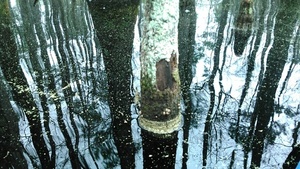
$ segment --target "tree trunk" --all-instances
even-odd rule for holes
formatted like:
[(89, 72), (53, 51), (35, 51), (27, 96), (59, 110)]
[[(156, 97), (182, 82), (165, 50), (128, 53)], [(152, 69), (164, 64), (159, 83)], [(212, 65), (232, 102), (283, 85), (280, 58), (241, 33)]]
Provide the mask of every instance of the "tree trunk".
[[(180, 83), (178, 71), (177, 38), (177, 32), (179, 1), (159, 0), (147, 0), (144, 5), (144, 18), (142, 18), (142, 26), (141, 59), (141, 113), (138, 119), (139, 125), (142, 129), (142, 135), (144, 151), (144, 168), (174, 168), (177, 140), (177, 131), (181, 124), (181, 116), (179, 110), (180, 96), (179, 98), (180, 88)], [(152, 143), (158, 143), (155, 145)]]

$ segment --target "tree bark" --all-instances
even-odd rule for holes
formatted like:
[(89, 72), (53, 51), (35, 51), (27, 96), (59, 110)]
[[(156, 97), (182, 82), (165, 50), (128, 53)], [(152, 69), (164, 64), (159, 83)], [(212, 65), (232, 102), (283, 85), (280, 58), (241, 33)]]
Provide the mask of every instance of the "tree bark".
[[(178, 1), (171, 2), (169, 1), (146, 1), (145, 5), (142, 37), (141, 50), (141, 114), (139, 118), (139, 125), (144, 129), (150, 132), (158, 134), (166, 134), (171, 133), (176, 130), (180, 122), (179, 107), (179, 99), (180, 83), (178, 71), (177, 40), (178, 6)], [(170, 8), (174, 9), (174, 11), (168, 11), (169, 16), (164, 16), (163, 13)]]
[(142, 25), (141, 31), (142, 35), (141, 48), (141, 113), (138, 119), (139, 125), (142, 129), (144, 168), (174, 168), (177, 141), (177, 137), (178, 130), (181, 124), (181, 116), (179, 110), (180, 96), (179, 98), (180, 88), (180, 83), (178, 71), (177, 32), (179, 1), (159, 0), (147, 0), (143, 5), (144, 9), (143, 10), (144, 12), (141, 25)]

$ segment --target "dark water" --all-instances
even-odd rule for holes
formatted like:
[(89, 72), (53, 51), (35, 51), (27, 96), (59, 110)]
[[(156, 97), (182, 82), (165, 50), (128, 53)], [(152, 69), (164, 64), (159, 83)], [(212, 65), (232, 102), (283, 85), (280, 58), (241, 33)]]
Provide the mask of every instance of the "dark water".
[[(139, 75), (140, 67), (138, 26), (134, 27), (135, 38), (133, 43), (132, 57), (128, 56), (126, 61), (121, 59), (112, 60), (111, 64), (122, 65), (113, 69), (105, 64), (112, 55), (108, 55), (106, 50), (122, 44), (115, 34), (107, 33), (107, 37), (97, 35), (97, 23), (108, 23), (99, 16), (91, 15), (87, 3), (83, 1), (39, 1), (35, 7), (32, 1), (1, 2), (0, 25), (0, 72), (1, 82), (0, 86), (1, 140), (0, 144), (1, 168), (76, 168), (120, 168), (120, 154), (115, 142), (122, 144), (123, 138), (117, 139), (118, 134), (122, 135), (130, 134), (135, 160), (136, 168), (142, 168), (143, 161), (140, 131), (136, 121), (138, 108), (134, 103), (134, 95), (139, 89)], [(178, 30), (179, 48), (180, 74), (182, 82), (182, 109), (185, 125), (179, 131), (175, 167), (200, 168), (206, 163), (207, 168), (248, 168), (251, 162), (261, 164), (261, 168), (281, 168), (292, 149), (299, 143), (299, 99), (300, 77), (299, 2), (289, 1), (254, 1), (250, 8), (241, 5), (239, 0), (210, 1), (198, 0), (193, 14), (193, 7), (187, 5), (180, 10), (190, 11), (180, 19)], [(112, 122), (119, 120), (110, 114), (116, 111), (121, 114), (128, 113), (129, 119), (123, 123), (131, 125), (131, 133), (117, 133), (124, 130), (113, 127)], [(116, 37), (111, 44), (106, 42), (111, 36)], [(103, 24), (103, 30), (109, 25)], [(122, 155), (123, 161), (127, 157)], [(116, 53), (125, 52), (116, 50)], [(15, 164), (17, 158), (19, 163)]]

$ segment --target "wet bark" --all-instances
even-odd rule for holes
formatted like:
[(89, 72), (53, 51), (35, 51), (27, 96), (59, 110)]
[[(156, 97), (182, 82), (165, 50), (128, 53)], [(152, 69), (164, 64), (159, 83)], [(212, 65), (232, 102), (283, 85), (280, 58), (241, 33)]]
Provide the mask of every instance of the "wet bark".
[(172, 90), (174, 85), (173, 83), (176, 83), (172, 75), (172, 68), (171, 63), (165, 60), (166, 59), (162, 59), (156, 63), (156, 85), (158, 90), (163, 91), (168, 88)]
[[(157, 91), (148, 94), (146, 93), (141, 93), (147, 96), (142, 97), (142, 106), (147, 107), (154, 106), (155, 108), (143, 112), (148, 116), (145, 115), (138, 120), (142, 129), (142, 136), (143, 154), (144, 168), (148, 169), (163, 168), (175, 168), (175, 160), (177, 143), (178, 139), (177, 137), (178, 131), (175, 130), (178, 129), (178, 122), (180, 125), (180, 117), (178, 120), (178, 95), (179, 91), (178, 84), (173, 77), (174, 69), (178, 72), (177, 57), (174, 52), (171, 57), (169, 62), (165, 60), (161, 60), (156, 63), (156, 73)], [(160, 95), (152, 94), (154, 93), (161, 93)], [(175, 65), (171, 62), (176, 60)], [(175, 105), (177, 108), (174, 112)], [(167, 108), (170, 106), (172, 108)], [(161, 107), (166, 106), (168, 107)]]
[(138, 11), (138, 6), (139, 2), (136, 0), (111, 1), (107, 0), (103, 1), (95, 1), (89, 2), (89, 8), (93, 18), (94, 23), (103, 53), (105, 67), (108, 79), (109, 102), (112, 120), (112, 129), (115, 142), (121, 162), (121, 168), (135, 168), (135, 156), (134, 158), (135, 150), (132, 139), (131, 124), (131, 113), (130, 106), (132, 102), (132, 97), (130, 93), (131, 67), (131, 62), (134, 33), (134, 27)]
[[(295, 3), (291, 1), (285, 1), (281, 2), (279, 11), (277, 15), (275, 28), (274, 33), (275, 37), (273, 47), (270, 51), (267, 61), (267, 68), (262, 83), (259, 87), (257, 97), (257, 99), (253, 113), (257, 114), (256, 127), (254, 134), (252, 148), (252, 157), (251, 164), (250, 168), (260, 167), (260, 165), (264, 147), (264, 141), (268, 132), (268, 125), (271, 118), (274, 112), (274, 100), (279, 81), (288, 56), (288, 51), (291, 37), (294, 29), (293, 24), (290, 24), (290, 22), (295, 23), (298, 16), (297, 9), (299, 9), (299, 3)], [(284, 9), (289, 6), (289, 10)]]
[(183, 139), (182, 168), (185, 169), (187, 168), (188, 154), (189, 131), (191, 123), (191, 117), (193, 110), (193, 106), (191, 100), (190, 86), (192, 81), (193, 75), (193, 68), (195, 60), (194, 57), (195, 34), (196, 30), (196, 21), (195, 0), (179, 0), (179, 12), (178, 35), (178, 39), (179, 61), (179, 73), (181, 81), (181, 91), (184, 102), (185, 108), (183, 116), (184, 116), (183, 135)]
[(178, 63), (177, 44), (175, 40), (177, 31), (177, 15), (178, 9), (175, 9), (165, 16), (163, 11), (171, 7), (174, 8), (178, 7), (177, 1), (168, 2), (160, 1), (146, 1), (143, 6), (144, 16), (141, 27), (142, 31), (141, 52), (141, 115), (139, 118), (139, 125), (146, 130), (156, 133), (168, 133), (176, 129), (164, 125), (160, 125), (161, 127), (165, 126), (165, 129), (157, 129), (158, 125), (153, 125), (150, 123), (158, 123), (169, 122), (173, 120), (177, 123), (179, 118), (179, 98), (180, 82), (178, 72)]
[[(156, 132), (155, 126), (151, 125), (148, 125), (151, 120), (154, 123), (158, 122), (158, 123), (171, 121), (178, 118), (179, 112), (178, 103), (179, 105), (179, 79), (177, 78), (178, 74), (178, 67), (177, 54), (173, 50), (168, 62), (166, 59), (162, 59), (155, 63), (155, 68), (156, 79), (152, 80), (148, 75), (142, 76), (142, 85), (141, 110), (142, 114), (140, 119), (139, 117), (140, 126), (143, 128), (152, 132)], [(153, 64), (146, 61), (148, 60), (141, 60), (146, 64)], [(156, 83), (151, 84), (153, 80)], [(174, 130), (171, 127), (170, 130)]]

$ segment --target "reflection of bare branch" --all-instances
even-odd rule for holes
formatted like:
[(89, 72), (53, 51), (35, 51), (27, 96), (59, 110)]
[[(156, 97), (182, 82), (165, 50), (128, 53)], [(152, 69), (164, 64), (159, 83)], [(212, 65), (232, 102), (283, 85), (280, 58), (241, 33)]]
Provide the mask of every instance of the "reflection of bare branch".
[(295, 147), (297, 143), (298, 137), (299, 135), (298, 134), (300, 127), (300, 122), (298, 122), (296, 127), (294, 128), (293, 133), (292, 135), (293, 139), (292, 147)]
[[(51, 92), (50, 90), (51, 93), (49, 97), (50, 98), (55, 99), (56, 98), (57, 99), (58, 98), (57, 93), (58, 92)], [(69, 88), (70, 86), (71, 88), (70, 82), (69, 84), (62, 88), (61, 87), (61, 91), (62, 91)]]

